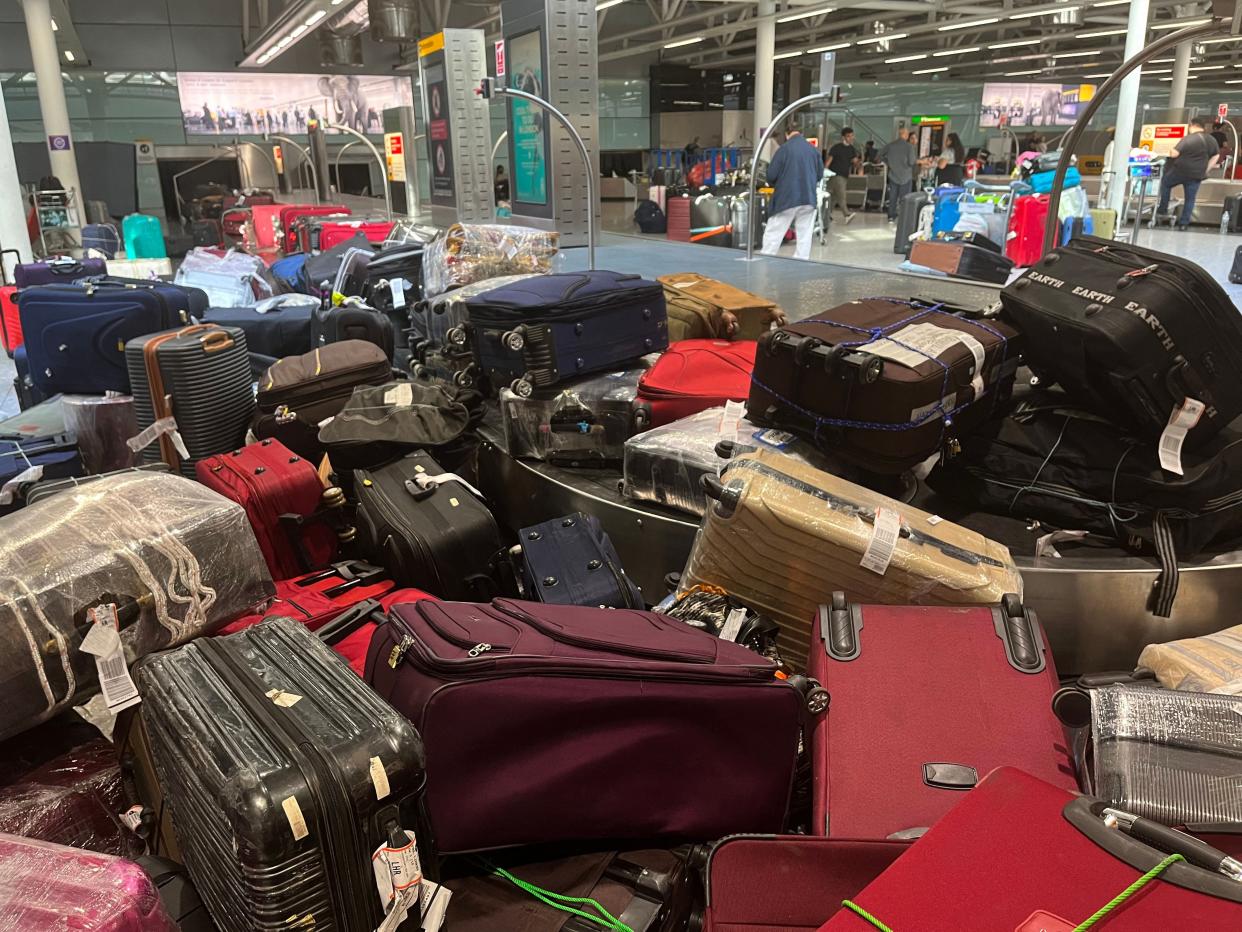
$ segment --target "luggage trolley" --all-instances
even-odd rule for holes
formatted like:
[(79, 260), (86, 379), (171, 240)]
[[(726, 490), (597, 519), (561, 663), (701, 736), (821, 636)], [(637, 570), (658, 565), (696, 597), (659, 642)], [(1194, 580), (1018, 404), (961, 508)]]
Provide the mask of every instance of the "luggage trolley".
[[(970, 214), (982, 214), (987, 229), (985, 235), (1003, 248), (1008, 238), (1016, 196), (1030, 191), (1030, 186), (1024, 182), (1012, 181), (1003, 185), (989, 185), (974, 179), (967, 179), (962, 186), (966, 189), (959, 199), (959, 208), (963, 216)], [(975, 210), (981, 204), (990, 204), (991, 210)], [(995, 199), (982, 201), (977, 198), (981, 195)], [(966, 206), (971, 204), (971, 209), (967, 211)]]

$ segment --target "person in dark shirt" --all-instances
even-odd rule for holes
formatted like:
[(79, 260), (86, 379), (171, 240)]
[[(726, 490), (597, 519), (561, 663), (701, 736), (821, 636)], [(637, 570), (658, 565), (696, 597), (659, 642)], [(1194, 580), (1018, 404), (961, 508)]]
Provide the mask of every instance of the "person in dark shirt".
[(510, 183), (503, 165), (497, 165), (494, 180), (494, 198), (497, 203), (510, 200)]
[(1182, 232), (1187, 229), (1192, 218), (1198, 191), (1202, 181), (1219, 160), (1219, 148), (1214, 138), (1206, 132), (1206, 121), (1200, 117), (1194, 117), (1189, 123), (1187, 135), (1179, 141), (1169, 156), (1170, 160), (1161, 179), (1159, 203), (1157, 209), (1157, 215), (1167, 215), (1171, 192), (1174, 187), (1182, 186), (1185, 201), (1178, 217), (1177, 229)]
[(775, 188), (769, 207), (769, 214), (764, 230), (762, 253), (772, 255), (777, 253), (791, 224), (794, 226), (796, 239), (795, 258), (810, 259), (817, 193), (816, 187), (824, 172), (820, 154), (801, 134), (795, 126), (789, 126), (786, 131), (786, 140), (770, 161), (766, 174), (767, 182)]
[(828, 183), (832, 207), (839, 207), (847, 224), (854, 219), (855, 214), (849, 210), (847, 202), (847, 177), (860, 162), (860, 155), (854, 144), (855, 136), (853, 129), (846, 126), (841, 132), (842, 140), (830, 149), (827, 156), (827, 167), (833, 174)]

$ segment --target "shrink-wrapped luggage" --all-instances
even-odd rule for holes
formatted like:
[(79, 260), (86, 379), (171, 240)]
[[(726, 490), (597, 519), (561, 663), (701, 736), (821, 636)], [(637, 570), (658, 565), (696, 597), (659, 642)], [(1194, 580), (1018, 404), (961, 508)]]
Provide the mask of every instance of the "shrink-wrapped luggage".
[(557, 251), (559, 233), (514, 225), (472, 224), (454, 224), (441, 236), (427, 246), (423, 258), (424, 294), (433, 297), (453, 288), (493, 277), (527, 273), (545, 273), (551, 270), (551, 261)]

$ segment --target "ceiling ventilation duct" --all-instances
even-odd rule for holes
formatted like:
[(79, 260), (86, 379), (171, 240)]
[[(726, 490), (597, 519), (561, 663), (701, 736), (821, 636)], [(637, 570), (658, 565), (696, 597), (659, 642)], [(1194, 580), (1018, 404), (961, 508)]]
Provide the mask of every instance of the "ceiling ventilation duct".
[(368, 29), (367, 3), (359, 3), (353, 8), (342, 13), (323, 24), (318, 33), (320, 45), (320, 62), (323, 67), (335, 67), (339, 66), (360, 67), (364, 64), (362, 45), (362, 34)]
[(419, 38), (419, 19), (417, 5), (417, 0), (367, 0), (366, 5), (369, 11), (371, 36), (374, 40), (382, 42), (416, 42)]

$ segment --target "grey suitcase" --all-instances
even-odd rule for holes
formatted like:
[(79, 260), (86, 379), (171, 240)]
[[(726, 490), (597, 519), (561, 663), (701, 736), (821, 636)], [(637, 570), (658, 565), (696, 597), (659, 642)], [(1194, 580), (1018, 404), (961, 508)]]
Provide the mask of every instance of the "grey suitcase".
[(911, 249), (911, 237), (918, 233), (921, 210), (931, 202), (929, 195), (923, 191), (915, 191), (904, 196), (899, 203), (894, 244), (894, 254), (909, 256)]

